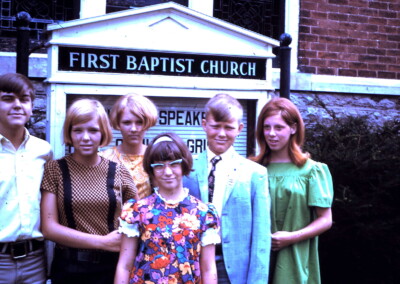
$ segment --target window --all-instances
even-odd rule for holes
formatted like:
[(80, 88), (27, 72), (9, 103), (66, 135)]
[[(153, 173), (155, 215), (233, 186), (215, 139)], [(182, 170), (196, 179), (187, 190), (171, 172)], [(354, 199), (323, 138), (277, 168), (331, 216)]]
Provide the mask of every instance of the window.
[(106, 13), (109, 13), (124, 10), (133, 8), (137, 8), (157, 4), (168, 2), (174, 2), (182, 5), (187, 7), (188, 5), (188, 0), (177, 0), (173, 1), (167, 0), (132, 0), (128, 1), (114, 0), (107, 0), (106, 11)]
[[(279, 40), (279, 36), (284, 32), (285, 8), (285, 1), (277, 0), (214, 0), (214, 17), (218, 18), (242, 27), (266, 36)], [(273, 60), (273, 67), (278, 67), (278, 59)], [(278, 49), (274, 50), (275, 55), (278, 55)]]
[(284, 19), (284, 15), (281, 11), (281, 7), (284, 3), (284, 1), (276, 0), (257, 0), (253, 1), (247, 0), (214, 0), (214, 17), (221, 19), (242, 27), (272, 38), (277, 39), (283, 31), (281, 23)]
[(65, 21), (75, 19), (79, 17), (79, 12), (80, 0), (5, 0), (0, 1), (0, 37), (6, 37), (15, 38), (17, 29), (16, 22), (16, 17), (19, 12), (24, 11), (29, 13), (32, 18), (32, 20), (29, 26), (31, 30), (31, 36), (33, 39), (40, 40), (44, 35), (44, 31), (47, 25), (52, 23)]

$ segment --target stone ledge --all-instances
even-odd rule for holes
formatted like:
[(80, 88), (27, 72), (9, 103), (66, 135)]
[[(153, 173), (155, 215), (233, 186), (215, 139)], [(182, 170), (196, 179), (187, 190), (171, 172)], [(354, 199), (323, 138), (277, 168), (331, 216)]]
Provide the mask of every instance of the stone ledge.
[[(34, 53), (30, 55), (29, 60), (29, 77), (43, 78), (47, 78), (47, 54)], [(16, 56), (15, 52), (0, 52), (0, 74), (8, 73), (12, 72), (16, 72)]]
[[(389, 95), (400, 96), (400, 80), (381, 79), (357, 77), (334, 76), (309, 74), (297, 72), (291, 74), (291, 92), (322, 92), (352, 94), (381, 95)], [(280, 74), (279, 69), (273, 69), (273, 87), (279, 90), (279, 78)]]

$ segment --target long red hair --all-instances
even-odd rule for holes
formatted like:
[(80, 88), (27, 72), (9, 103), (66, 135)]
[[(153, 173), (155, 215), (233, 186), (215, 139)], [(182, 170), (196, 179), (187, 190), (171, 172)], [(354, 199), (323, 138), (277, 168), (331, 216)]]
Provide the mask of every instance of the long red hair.
[(271, 157), (271, 151), (265, 139), (263, 125), (266, 118), (273, 115), (280, 114), (285, 122), (291, 127), (296, 126), (296, 132), (289, 138), (289, 156), (291, 160), (296, 166), (300, 167), (305, 164), (310, 155), (302, 151), (302, 147), (305, 139), (305, 129), (303, 120), (297, 107), (289, 100), (285, 98), (273, 98), (262, 109), (258, 118), (256, 132), (256, 139), (259, 147), (260, 153), (250, 159), (262, 165), (266, 166), (270, 163)]

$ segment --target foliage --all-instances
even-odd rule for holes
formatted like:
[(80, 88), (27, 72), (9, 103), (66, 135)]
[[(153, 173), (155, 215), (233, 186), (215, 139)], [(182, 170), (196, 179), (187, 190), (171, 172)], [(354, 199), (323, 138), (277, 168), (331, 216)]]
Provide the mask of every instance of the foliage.
[(334, 223), (331, 229), (320, 237), (320, 250), (322, 279), (322, 283), (395, 283), (399, 278), (398, 269), (400, 265), (400, 235), (398, 231), (400, 227), (400, 121), (387, 122), (379, 127), (373, 126), (368, 122), (367, 117), (351, 117), (339, 118), (330, 113), (335, 125), (316, 123), (309, 126), (307, 132), (308, 141), (304, 149), (311, 153), (313, 159), (327, 163), (333, 176), (335, 199), (332, 207)]

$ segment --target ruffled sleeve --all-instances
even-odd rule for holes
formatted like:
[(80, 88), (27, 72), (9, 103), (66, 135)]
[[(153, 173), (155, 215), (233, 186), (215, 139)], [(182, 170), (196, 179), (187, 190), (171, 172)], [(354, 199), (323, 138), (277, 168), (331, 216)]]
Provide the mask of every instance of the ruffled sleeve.
[(140, 236), (139, 227), (138, 228), (139, 222), (139, 215), (137, 207), (137, 203), (135, 199), (129, 199), (123, 206), (120, 218), (118, 219), (120, 220), (119, 233), (122, 233), (129, 237), (138, 237)]
[(201, 240), (201, 244), (202, 246), (206, 246), (212, 244), (217, 244), (221, 243), (221, 238), (219, 234), (220, 228), (220, 221), (216, 210), (213, 204), (209, 203), (211, 204), (208, 204), (208, 210), (205, 217), (205, 222), (203, 228), (204, 233), (202, 235)]
[(309, 206), (314, 206), (326, 208), (331, 207), (333, 199), (333, 186), (332, 177), (328, 167), (325, 163), (316, 162), (312, 169), (310, 174), (309, 185), (309, 198), (308, 202)]

